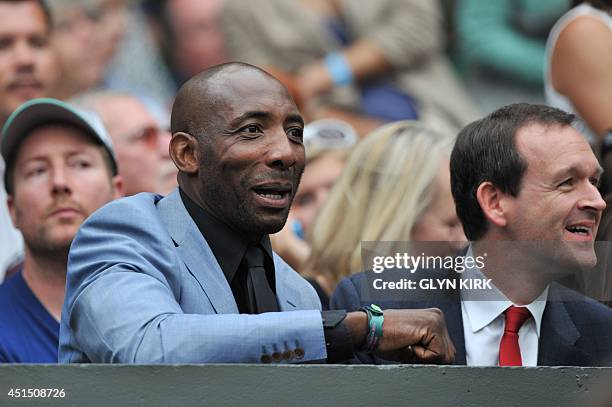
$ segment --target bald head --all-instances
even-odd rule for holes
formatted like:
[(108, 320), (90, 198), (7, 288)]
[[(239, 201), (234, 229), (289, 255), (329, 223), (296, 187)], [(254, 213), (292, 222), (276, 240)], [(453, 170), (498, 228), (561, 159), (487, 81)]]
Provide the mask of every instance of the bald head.
[(290, 95), (283, 85), (271, 75), (262, 69), (252, 65), (240, 62), (230, 62), (209, 68), (196, 75), (184, 84), (179, 90), (173, 106), (171, 118), (171, 133), (183, 132), (197, 136), (207, 134), (214, 125), (214, 119), (224, 110), (226, 101), (236, 96), (232, 89), (238, 83), (242, 85), (248, 82), (248, 77), (266, 78), (269, 82), (272, 89), (281, 88), (290, 100)]
[(116, 151), (120, 173), (125, 181), (126, 195), (131, 195), (142, 192), (158, 192), (158, 178), (161, 171), (163, 157), (160, 153), (161, 137), (170, 137), (159, 126), (156, 118), (147, 105), (135, 96), (127, 92), (103, 90), (97, 90), (83, 94), (71, 100), (77, 105), (85, 109), (95, 111), (100, 117), (111, 137)]
[(303, 120), (293, 100), (280, 82), (261, 69), (243, 63), (230, 63), (208, 69), (187, 82), (180, 90), (174, 105), (171, 120), (172, 138), (170, 144), (170, 154), (179, 171), (179, 184), (182, 191), (209, 213), (252, 241), (258, 241), (262, 234), (276, 233), (284, 224), (304, 167)]

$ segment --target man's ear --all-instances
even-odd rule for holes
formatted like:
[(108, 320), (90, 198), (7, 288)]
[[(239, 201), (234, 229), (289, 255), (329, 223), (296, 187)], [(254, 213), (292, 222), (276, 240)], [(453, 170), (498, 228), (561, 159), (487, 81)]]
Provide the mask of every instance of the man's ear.
[(487, 181), (480, 184), (476, 192), (476, 198), (487, 220), (497, 227), (502, 228), (507, 225), (507, 209), (504, 204), (504, 200), (508, 196), (492, 183)]
[(170, 155), (175, 165), (181, 172), (189, 174), (196, 174), (199, 168), (200, 156), (200, 151), (198, 142), (195, 137), (190, 134), (182, 132), (177, 132), (172, 135), (169, 148)]
[(14, 202), (14, 199), (12, 195), (8, 195), (7, 197), (7, 201), (6, 201), (10, 216), (13, 224), (15, 228), (19, 229), (17, 221), (16, 210)]

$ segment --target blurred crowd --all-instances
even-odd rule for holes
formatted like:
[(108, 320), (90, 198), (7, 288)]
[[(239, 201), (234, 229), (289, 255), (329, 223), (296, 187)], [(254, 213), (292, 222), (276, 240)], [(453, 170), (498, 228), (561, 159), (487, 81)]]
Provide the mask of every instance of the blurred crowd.
[[(566, 0), (520, 1), (518, 10), (514, 2), (402, 0), (386, 0), (377, 2), (309, 0), (305, 1), (261, 0), (253, 3), (236, 0), (88, 0), (80, 2), (49, 0), (42, 9), (35, 1), (1, 2), (2, 47), (0, 51), (0, 123), (24, 101), (37, 97), (53, 97), (97, 113), (112, 138), (128, 196), (146, 190), (166, 194), (176, 186), (176, 170), (167, 153), (169, 137), (169, 111), (177, 88), (194, 74), (219, 63), (238, 60), (264, 67), (286, 85), (309, 123), (323, 120), (312, 131), (315, 147), (309, 149), (309, 164), (288, 225), (296, 231), (276, 239), (279, 251), (285, 253), (294, 266), (305, 261), (311, 251), (304, 242), (332, 184), (339, 175), (353, 143), (386, 123), (412, 119), (450, 138), (467, 122), (508, 102), (543, 100), (544, 44), (550, 26), (570, 7)], [(20, 262), (22, 247), (19, 234), (12, 227), (5, 207), (2, 211), (2, 253), (0, 267), (3, 271)], [(328, 132), (351, 138), (330, 154), (316, 143)]]
[[(124, 196), (150, 191), (165, 195), (177, 187), (177, 171), (168, 153), (170, 112), (176, 91), (189, 78), (208, 67), (230, 61), (243, 61), (266, 69), (286, 86), (306, 120), (304, 140), (308, 162), (285, 228), (271, 238), (274, 249), (315, 286), (324, 304), (342, 278), (362, 269), (360, 246), (361, 241), (455, 241), (449, 252), (457, 251), (466, 239), (458, 219), (450, 190), (449, 157), (456, 133), (471, 121), (504, 105), (516, 102), (546, 103), (580, 115), (584, 131), (605, 168), (612, 145), (612, 74), (612, 21), (609, 1), (573, 2), (569, 0), (177, 0), (12, 0), (0, 0), (0, 126), (23, 103), (36, 98), (56, 98), (79, 110), (95, 113), (111, 138)], [(10, 197), (6, 206), (8, 186), (0, 188), (0, 280), (23, 269), (24, 243), (17, 226), (38, 221)], [(0, 173), (11, 170), (0, 161)], [(610, 190), (605, 178), (601, 194)]]

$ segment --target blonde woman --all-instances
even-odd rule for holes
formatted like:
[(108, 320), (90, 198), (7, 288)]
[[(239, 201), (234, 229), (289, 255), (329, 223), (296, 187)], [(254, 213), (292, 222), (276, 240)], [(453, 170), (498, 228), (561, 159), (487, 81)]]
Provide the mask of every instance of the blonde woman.
[(322, 119), (307, 124), (304, 130), (304, 142), (306, 153), (306, 165), (285, 226), (281, 232), (271, 235), (273, 249), (278, 254), (296, 271), (301, 272), (304, 263), (310, 254), (310, 243), (311, 229), (318, 214), (323, 206), (334, 183), (340, 175), (348, 157), (350, 150), (356, 142), (358, 137), (355, 131), (348, 123), (335, 119)]
[(304, 267), (303, 275), (314, 279), (329, 296), (338, 282), (344, 277), (362, 270), (361, 257), (361, 241), (403, 241), (412, 240), (435, 241), (464, 241), (465, 237), (456, 213), (450, 189), (449, 160), (452, 138), (443, 136), (414, 121), (401, 121), (382, 126), (357, 144), (342, 174), (335, 184), (325, 205), (317, 218), (312, 235), (312, 252)]

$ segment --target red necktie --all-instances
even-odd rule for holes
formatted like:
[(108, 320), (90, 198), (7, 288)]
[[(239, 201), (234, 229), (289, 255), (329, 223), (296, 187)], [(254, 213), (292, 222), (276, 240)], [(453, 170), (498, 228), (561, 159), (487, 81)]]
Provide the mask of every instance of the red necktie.
[(505, 326), (503, 335), (500, 343), (499, 358), (499, 366), (522, 366), (522, 360), (518, 341), (519, 337), (518, 332), (523, 324), (531, 315), (528, 309), (524, 307), (519, 307), (511, 306), (504, 312), (505, 316)]

